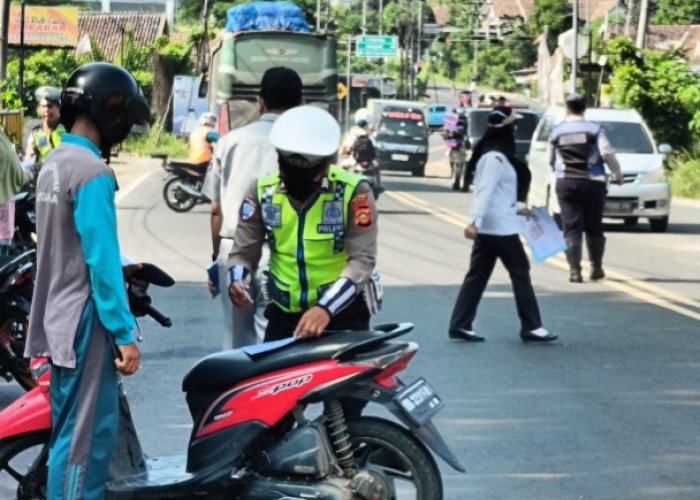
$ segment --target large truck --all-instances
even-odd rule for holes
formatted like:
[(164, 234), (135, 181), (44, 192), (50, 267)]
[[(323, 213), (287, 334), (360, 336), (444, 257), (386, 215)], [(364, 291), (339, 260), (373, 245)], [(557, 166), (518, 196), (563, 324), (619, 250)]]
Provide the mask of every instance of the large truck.
[(295, 70), (300, 76), (303, 86), (303, 97), (306, 103), (319, 105), (337, 117), (338, 109), (338, 88), (335, 38), (329, 35), (286, 31), (255, 31), (221, 32), (213, 43), (208, 68), (204, 75), (199, 95), (206, 93), (208, 109), (218, 116), (219, 130), (221, 134), (256, 120), (259, 116), (257, 100), (262, 76), (267, 69), (278, 66), (284, 66)]

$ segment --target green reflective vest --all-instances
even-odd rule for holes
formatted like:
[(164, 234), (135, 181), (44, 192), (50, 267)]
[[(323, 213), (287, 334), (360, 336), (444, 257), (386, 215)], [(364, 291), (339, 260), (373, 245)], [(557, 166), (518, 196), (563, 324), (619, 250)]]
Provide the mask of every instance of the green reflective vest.
[(61, 141), (61, 135), (66, 132), (66, 131), (62, 124), (59, 124), (51, 133), (48, 141), (46, 135), (43, 129), (39, 129), (34, 132), (34, 143), (37, 153), (37, 161), (42, 163), (49, 152), (60, 145)]
[(268, 286), (269, 298), (285, 312), (301, 312), (313, 307), (326, 290), (338, 279), (347, 261), (348, 255), (344, 243), (344, 238), (348, 222), (348, 211), (351, 198), (361, 177), (347, 172), (332, 164), (328, 174), (330, 188), (322, 193), (313, 204), (302, 211), (297, 211), (290, 203), (287, 195), (278, 189), (281, 182), (278, 171), (258, 180), (257, 190), (263, 220), (266, 227), (271, 250)]

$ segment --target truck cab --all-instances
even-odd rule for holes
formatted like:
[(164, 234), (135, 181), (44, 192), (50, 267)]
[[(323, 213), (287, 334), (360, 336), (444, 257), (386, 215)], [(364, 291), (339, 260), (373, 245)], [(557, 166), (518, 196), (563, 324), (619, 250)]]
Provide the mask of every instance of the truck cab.
[(258, 98), (262, 76), (267, 69), (279, 66), (291, 68), (299, 74), (303, 85), (303, 97), (306, 103), (317, 105), (329, 111), (333, 116), (337, 116), (338, 107), (337, 82), (336, 41), (331, 35), (284, 31), (240, 31), (236, 32), (222, 32), (213, 43), (209, 67), (204, 76), (200, 90), (200, 95), (206, 92), (208, 109), (217, 115), (220, 134), (257, 120), (259, 116)]

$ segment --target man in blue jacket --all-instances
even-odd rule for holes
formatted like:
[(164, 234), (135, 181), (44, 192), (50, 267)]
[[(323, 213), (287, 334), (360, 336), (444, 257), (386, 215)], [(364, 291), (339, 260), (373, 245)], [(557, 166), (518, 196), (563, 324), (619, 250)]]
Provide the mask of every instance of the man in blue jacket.
[(48, 500), (102, 500), (118, 424), (118, 395), (117, 372), (128, 376), (139, 368), (139, 353), (132, 335), (134, 320), (127, 303), (118, 244), (114, 196), (116, 185), (114, 173), (100, 158), (108, 159), (110, 148), (124, 139), (134, 124), (146, 124), (150, 119), (149, 107), (135, 79), (124, 69), (108, 63), (92, 63), (80, 67), (69, 77), (61, 97), (61, 120), (68, 132), (62, 136), (62, 144), (48, 154), (38, 177), (36, 190), (37, 244), (37, 272), (26, 353), (29, 357), (50, 357), (52, 365), (50, 391), (53, 426), (49, 455)]

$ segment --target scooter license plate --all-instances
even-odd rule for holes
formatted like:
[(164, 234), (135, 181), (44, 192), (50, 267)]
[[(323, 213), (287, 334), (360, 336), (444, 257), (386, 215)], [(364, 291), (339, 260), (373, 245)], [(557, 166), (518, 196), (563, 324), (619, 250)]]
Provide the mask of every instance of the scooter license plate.
[(420, 378), (405, 388), (393, 398), (405, 416), (417, 426), (422, 425), (429, 420), (443, 408), (444, 403), (433, 388), (429, 385), (425, 379)]
[(409, 155), (405, 154), (392, 154), (391, 157), (392, 160), (399, 161), (408, 161), (409, 159)]

